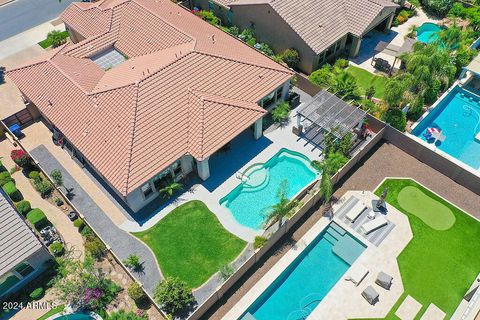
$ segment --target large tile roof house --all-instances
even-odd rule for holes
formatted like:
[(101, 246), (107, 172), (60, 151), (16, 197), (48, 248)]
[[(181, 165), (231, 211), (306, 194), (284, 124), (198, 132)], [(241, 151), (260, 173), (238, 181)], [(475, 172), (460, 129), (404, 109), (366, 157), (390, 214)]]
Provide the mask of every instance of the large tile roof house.
[(176, 179), (192, 170), (195, 158), (199, 175), (203, 180), (209, 177), (208, 158), (237, 135), (253, 125), (256, 139), (262, 135), (261, 121), (268, 105), (286, 97), (292, 72), (253, 49), (168, 0), (106, 0), (93, 3), (74, 3), (61, 15), (74, 43), (50, 51), (36, 61), (6, 72), (28, 100), (32, 102), (51, 126), (56, 136), (82, 161), (91, 166), (135, 212), (152, 199), (162, 180), (167, 177)]
[(23, 220), (5, 194), (0, 189), (0, 253), (0, 300), (19, 289), (39, 274), (45, 267), (45, 262), (49, 260), (51, 256), (48, 251)]
[(214, 0), (215, 4), (209, 0), (194, 0), (194, 4), (206, 10), (213, 10), (220, 16), (225, 23), (232, 23), (241, 29), (252, 28), (258, 41), (266, 42), (279, 52), (292, 47), (300, 52), (301, 61), (300, 68), (305, 72), (310, 73), (323, 63), (332, 59), (345, 52), (353, 56), (358, 54), (362, 37), (374, 28), (383, 31), (390, 28), (397, 5), (390, 0), (236, 0)]

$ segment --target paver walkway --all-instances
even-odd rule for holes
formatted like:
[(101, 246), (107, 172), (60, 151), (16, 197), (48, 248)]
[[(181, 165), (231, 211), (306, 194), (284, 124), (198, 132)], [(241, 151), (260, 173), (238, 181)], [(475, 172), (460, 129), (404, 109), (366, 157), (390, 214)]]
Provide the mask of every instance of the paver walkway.
[(420, 319), (421, 320), (443, 320), (445, 317), (445, 312), (444, 312), (434, 304), (432, 303), (431, 303), (423, 315)]
[(402, 303), (395, 313), (395, 315), (399, 317), (402, 320), (413, 320), (422, 307), (422, 304), (421, 304), (412, 297), (409, 294)]
[(66, 186), (73, 189), (74, 196), (71, 201), (76, 208), (84, 215), (87, 221), (100, 236), (112, 249), (118, 257), (122, 260), (126, 259), (131, 254), (137, 254), (143, 262), (143, 272), (139, 273), (135, 273), (135, 275), (149, 293), (153, 293), (155, 287), (159, 281), (163, 279), (158, 266), (155, 257), (147, 246), (128, 233), (120, 229), (110, 220), (106, 214), (85, 191), (72, 177), (69, 173), (54, 157), (43, 144), (30, 151), (33, 156), (47, 172), (57, 169), (61, 171)]

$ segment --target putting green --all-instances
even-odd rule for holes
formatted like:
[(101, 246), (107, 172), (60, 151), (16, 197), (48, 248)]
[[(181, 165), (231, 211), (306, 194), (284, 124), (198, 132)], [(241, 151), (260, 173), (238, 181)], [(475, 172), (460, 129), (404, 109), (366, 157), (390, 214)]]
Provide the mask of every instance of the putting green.
[(427, 225), (436, 230), (443, 231), (452, 227), (455, 222), (455, 217), (452, 211), (445, 205), (431, 198), (418, 188), (411, 186), (406, 186), (398, 193), (398, 203), (402, 208), (421, 219)]

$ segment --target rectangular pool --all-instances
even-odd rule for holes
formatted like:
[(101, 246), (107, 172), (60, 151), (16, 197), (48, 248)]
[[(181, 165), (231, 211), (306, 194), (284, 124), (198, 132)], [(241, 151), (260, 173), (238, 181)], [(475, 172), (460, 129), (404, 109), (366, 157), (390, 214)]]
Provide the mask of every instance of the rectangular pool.
[(310, 165), (310, 159), (300, 153), (283, 148), (265, 163), (261, 163), (255, 164), (246, 169), (242, 178), (243, 181), (218, 202), (222, 205), (229, 209), (235, 219), (241, 224), (252, 229), (257, 230), (262, 229), (262, 225), (265, 219), (265, 215), (271, 206), (279, 202), (277, 194), (282, 184), (286, 184), (286, 194), (288, 198), (291, 198), (313, 181), (318, 176), (319, 172)]
[(334, 222), (332, 222), (304, 250), (259, 297), (239, 319), (245, 320), (250, 319), (263, 320), (288, 320), (305, 319), (315, 308), (328, 293), (331, 289), (342, 277), (352, 264), (360, 255), (365, 250), (366, 246)]
[(434, 144), (434, 139), (429, 138), (427, 134), (428, 130), (433, 128), (439, 130), (446, 137), (443, 143), (437, 142), (436, 144), (437, 148), (475, 169), (480, 169), (480, 141), (474, 138), (480, 131), (480, 97), (470, 93), (456, 85), (448, 95), (444, 97), (432, 111), (413, 129), (412, 134), (425, 141), (430, 144)]

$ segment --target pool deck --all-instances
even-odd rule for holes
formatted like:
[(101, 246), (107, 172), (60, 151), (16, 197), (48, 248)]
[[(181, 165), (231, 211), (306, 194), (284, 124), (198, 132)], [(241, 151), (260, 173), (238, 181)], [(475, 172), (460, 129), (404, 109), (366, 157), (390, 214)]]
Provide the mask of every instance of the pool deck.
[[(369, 247), (367, 248), (352, 265), (345, 275), (332, 289), (322, 301), (314, 310), (307, 319), (337, 319), (360, 318), (384, 318), (404, 291), (396, 258), (413, 237), (407, 217), (394, 208), (389, 206), (386, 218), (395, 223), (395, 227), (384, 241), (377, 247), (371, 245), (366, 238), (356, 232), (340, 220), (334, 217), (334, 221)], [(322, 217), (250, 290), (226, 315), (223, 319), (230, 320), (237, 320), (245, 311), (269, 286), (329, 224), (330, 220)], [(372, 192), (348, 191), (333, 207), (334, 213), (350, 196), (354, 195), (368, 206), (371, 206), (371, 201), (378, 198)], [(343, 279), (352, 269), (366, 267), (370, 272), (361, 283), (357, 286), (350, 282)], [(395, 278), (390, 291), (385, 290), (374, 284), (377, 274), (381, 271), (385, 272)], [(372, 306), (361, 296), (361, 292), (369, 285), (373, 285), (380, 295), (379, 302)]]

